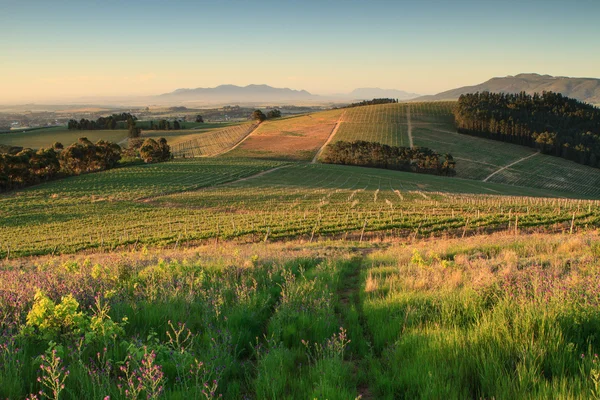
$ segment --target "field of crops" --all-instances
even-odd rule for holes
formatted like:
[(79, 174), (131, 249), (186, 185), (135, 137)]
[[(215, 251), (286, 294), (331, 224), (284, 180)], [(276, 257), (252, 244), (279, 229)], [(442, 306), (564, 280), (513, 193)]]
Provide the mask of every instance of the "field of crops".
[[(196, 138), (197, 135), (201, 135), (210, 132), (220, 130), (234, 126), (239, 125), (238, 123), (198, 123), (184, 122), (184, 128), (179, 130), (170, 130), (166, 131), (156, 130), (142, 129), (142, 138), (152, 138), (156, 140), (160, 138), (166, 138), (168, 142), (171, 146), (176, 145), (181, 142), (189, 141)], [(136, 125), (140, 125), (145, 126), (147, 121), (143, 121)]]
[[(524, 159), (536, 153), (535, 149), (522, 146), (459, 134), (454, 129), (452, 110), (455, 102), (430, 102), (426, 103), (405, 103), (349, 108), (344, 115), (338, 131), (333, 140), (342, 140), (347, 141), (362, 140), (373, 141), (396, 146), (408, 146), (408, 108), (410, 108), (411, 134), (415, 146), (428, 147), (440, 153), (450, 153), (455, 158), (457, 177), (478, 180), (489, 178), (491, 182), (502, 183), (524, 187), (566, 192), (585, 197), (600, 197), (600, 170), (555, 157), (540, 155)], [(506, 166), (523, 159), (523, 161), (490, 177), (495, 172)]]
[(14, 146), (34, 148), (35, 149), (43, 147), (50, 147), (56, 142), (62, 143), (65, 147), (75, 142), (81, 137), (86, 137), (91, 141), (95, 142), (101, 139), (117, 143), (127, 138), (127, 131), (123, 130), (101, 130), (89, 131), (69, 130), (64, 127), (54, 127), (52, 128), (35, 130), (24, 132), (0, 134), (0, 144)]
[(225, 152), (240, 142), (254, 130), (256, 129), (257, 124), (252, 122), (230, 126), (226, 128), (214, 130), (196, 135), (187, 140), (183, 139), (178, 140), (171, 145), (171, 151), (174, 157), (186, 158), (215, 156)]
[(327, 140), (343, 111), (339, 109), (311, 114), (264, 121), (252, 135), (233, 151), (227, 153), (227, 157), (242, 157), (291, 160), (298, 161), (310, 161)]
[(600, 276), (598, 234), (564, 235), (531, 235), (496, 234), (469, 238), (414, 241), (395, 244), (331, 242), (315, 244), (208, 245), (191, 249), (153, 250), (60, 257), (43, 257), (14, 261), (0, 261), (0, 397), (13, 399), (32, 398), (32, 393), (54, 399), (183, 399), (257, 399), (452, 398), (596, 398), (600, 393), (597, 385), (600, 341), (597, 335)]
[(409, 147), (407, 116), (407, 104), (402, 103), (398, 104), (390, 104), (375, 106), (350, 108), (345, 110), (342, 121), (333, 141), (350, 141), (363, 140), (382, 143), (394, 146)]
[[(118, 247), (147, 245), (174, 246), (201, 241), (234, 239), (253, 242), (299, 238), (309, 240), (341, 236), (350, 240), (362, 237), (421, 237), (440, 234), (469, 234), (484, 230), (519, 229), (569, 230), (572, 222), (575, 230), (597, 227), (600, 216), (596, 201), (549, 199), (530, 197), (509, 197), (516, 195), (544, 196), (562, 193), (520, 188), (513, 186), (382, 170), (315, 164), (283, 164), (272, 161), (216, 159), (179, 160), (177, 162), (124, 168), (52, 182), (0, 197), (0, 257), (15, 257), (29, 254), (70, 253), (86, 249), (109, 251)], [(269, 172), (255, 178), (221, 185), (261, 171)]]

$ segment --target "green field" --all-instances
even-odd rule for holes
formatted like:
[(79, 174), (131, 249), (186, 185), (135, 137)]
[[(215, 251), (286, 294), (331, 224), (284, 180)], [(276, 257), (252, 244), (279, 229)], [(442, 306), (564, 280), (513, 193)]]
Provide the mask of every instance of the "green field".
[(490, 177), (495, 172), (506, 166), (536, 153), (536, 149), (502, 142), (458, 134), (454, 127), (452, 112), (453, 102), (431, 102), (427, 103), (404, 103), (357, 107), (346, 110), (334, 141), (367, 140), (397, 146), (408, 146), (408, 108), (410, 108), (412, 135), (414, 145), (431, 148), (441, 154), (449, 153), (455, 158), (457, 177), (482, 181), (489, 177), (490, 182), (502, 183), (524, 187), (566, 192), (585, 197), (600, 197), (600, 170), (555, 157), (540, 154), (522, 161), (507, 169)]
[[(596, 225), (600, 214), (596, 201), (545, 199), (541, 197), (511, 197), (516, 196), (558, 196), (561, 192), (519, 188), (514, 186), (383, 170), (316, 164), (283, 164), (276, 161), (216, 159), (207, 158), (128, 167), (51, 182), (0, 196), (0, 257), (52, 253), (69, 253), (87, 249), (110, 249), (134, 244), (173, 245), (213, 239), (251, 241), (338, 237), (342, 235), (358, 238), (364, 233), (395, 237), (421, 237), (444, 232), (477, 232), (483, 230), (507, 229), (519, 217), (519, 227), (558, 230), (567, 229), (574, 215), (575, 229)], [(226, 183), (277, 167), (283, 167), (248, 180)]]
[(74, 130), (69, 130), (65, 127), (54, 127), (52, 128), (14, 133), (10, 133), (0, 134), (0, 144), (14, 146), (33, 148), (50, 147), (56, 142), (62, 143), (65, 147), (75, 142), (81, 137), (86, 137), (91, 141), (95, 142), (101, 139), (117, 143), (121, 142), (127, 138), (127, 131), (123, 130), (88, 130), (84, 131)]

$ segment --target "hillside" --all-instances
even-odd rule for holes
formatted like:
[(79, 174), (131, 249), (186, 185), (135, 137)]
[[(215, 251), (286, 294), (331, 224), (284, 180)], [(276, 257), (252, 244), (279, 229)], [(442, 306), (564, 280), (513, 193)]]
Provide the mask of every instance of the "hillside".
[(592, 78), (584, 78), (556, 77), (548, 75), (542, 75), (534, 74), (521, 74), (514, 76), (496, 77), (477, 85), (462, 87), (450, 90), (434, 95), (419, 97), (414, 101), (456, 100), (462, 94), (486, 91), (493, 92), (517, 93), (524, 91), (530, 95), (536, 92), (549, 91), (557, 92), (569, 97), (592, 104), (600, 104), (600, 79)]
[(418, 103), (404, 103), (357, 107), (346, 110), (343, 116), (338, 130), (332, 141), (349, 141), (362, 140), (378, 142), (394, 146), (408, 146), (412, 145), (430, 148), (441, 154), (449, 153), (455, 158), (457, 177), (475, 180), (508, 184), (523, 187), (536, 188), (551, 191), (557, 190), (579, 196), (600, 198), (600, 169), (590, 167), (552, 156), (537, 153), (534, 149), (513, 144), (459, 134), (455, 129), (452, 111), (456, 102), (422, 102)]

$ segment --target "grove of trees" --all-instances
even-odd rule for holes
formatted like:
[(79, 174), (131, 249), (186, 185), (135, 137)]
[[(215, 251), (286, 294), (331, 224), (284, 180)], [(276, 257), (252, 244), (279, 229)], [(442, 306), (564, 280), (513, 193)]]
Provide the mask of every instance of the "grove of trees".
[(267, 119), (269, 119), (280, 118), (282, 114), (281, 115), (281, 111), (277, 109), (275, 109), (268, 111), (268, 113), (266, 115)]
[(117, 144), (101, 140), (94, 144), (86, 138), (80, 138), (77, 142), (64, 149), (61, 143), (57, 143), (51, 148), (43, 148), (36, 151), (31, 149), (24, 149), (16, 154), (0, 154), (0, 191), (8, 190), (39, 183), (60, 177), (104, 170), (112, 168), (116, 166), (121, 157), (121, 149)]
[(161, 138), (157, 141), (151, 138), (149, 138), (144, 141), (139, 150), (140, 157), (144, 162), (149, 163), (154, 163), (158, 162), (167, 161), (172, 158), (169, 146), (165, 138)]
[(524, 92), (516, 94), (482, 92), (478, 93), (461, 95), (454, 112), (457, 129), (461, 133), (537, 148), (543, 153), (561, 157), (583, 164), (600, 168), (600, 109), (553, 92), (529, 95)]
[(440, 175), (451, 176), (455, 175), (455, 163), (450, 153), (442, 156), (430, 149), (422, 147), (413, 148), (392, 146), (374, 142), (360, 141), (349, 142), (339, 141), (328, 145), (322, 160), (325, 163), (360, 166)]
[(129, 121), (135, 121), (138, 119), (129, 113), (123, 113), (119, 114), (113, 114), (108, 117), (101, 117), (94, 121), (86, 119), (81, 119), (79, 122), (73, 119), (69, 120), (67, 126), (69, 130), (112, 130), (116, 129), (118, 122), (127, 121), (129, 126), (131, 124)]
[(158, 140), (146, 139), (142, 144), (140, 139), (133, 139), (132, 142), (137, 143), (124, 153), (118, 144), (102, 140), (93, 143), (83, 136), (76, 142), (65, 148), (61, 143), (55, 143), (52, 148), (42, 148), (36, 151), (28, 148), (23, 149), (17, 153), (0, 153), (0, 192), (20, 188), (58, 178), (106, 170), (117, 166), (123, 154), (133, 158), (140, 158), (147, 163), (166, 161), (171, 159), (170, 147), (164, 137)]
[(257, 121), (262, 122), (266, 120), (267, 118), (267, 117), (262, 111), (257, 109), (257, 110), (254, 111), (252, 115), (252, 119)]

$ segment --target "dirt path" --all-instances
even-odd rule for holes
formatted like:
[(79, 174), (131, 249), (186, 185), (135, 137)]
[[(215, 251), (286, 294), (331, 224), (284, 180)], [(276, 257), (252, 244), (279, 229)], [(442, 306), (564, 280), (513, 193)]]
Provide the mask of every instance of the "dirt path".
[(255, 133), (262, 123), (263, 122), (260, 122), (243, 138), (230, 148), (223, 151), (219, 153), (208, 156), (206, 157), (216, 157), (227, 153), (233, 150), (243, 143), (246, 140), (254, 133)]
[(490, 178), (508, 168), (523, 161), (533, 157), (540, 154), (541, 153), (537, 152), (535, 153), (525, 157), (518, 160), (499, 169), (488, 176), (483, 180), (483, 182), (487, 182)]
[(408, 129), (409, 147), (411, 148), (415, 147), (414, 146), (412, 134), (412, 126), (410, 109), (410, 105), (407, 105), (407, 123)]
[(334, 127), (327, 140), (323, 145), (318, 151), (314, 157), (311, 162), (311, 164), (315, 164), (327, 145), (329, 144), (337, 132), (339, 128), (339, 127), (343, 121), (343, 117), (345, 114), (345, 110), (340, 116)]

